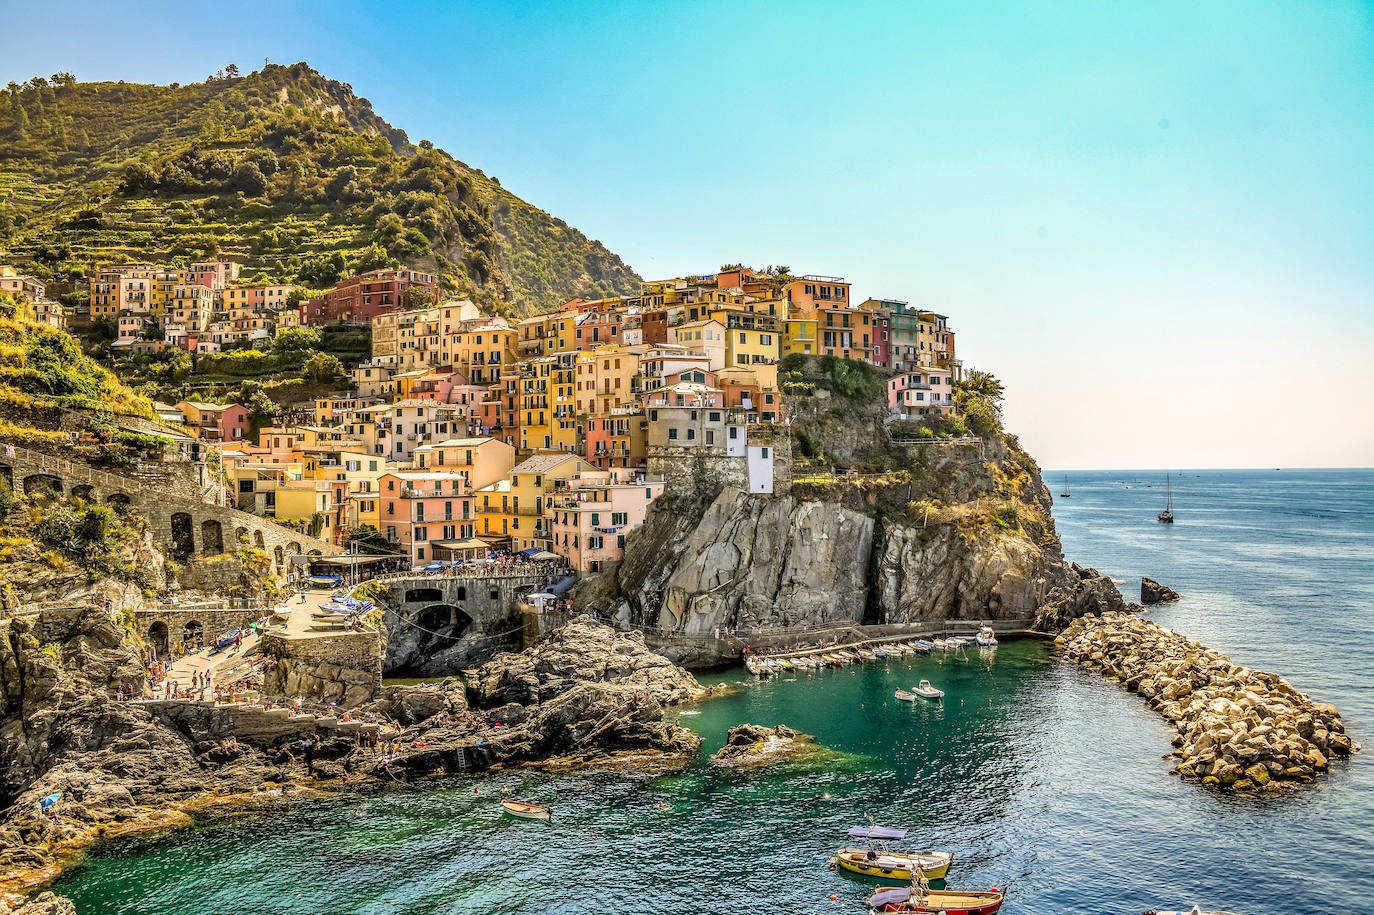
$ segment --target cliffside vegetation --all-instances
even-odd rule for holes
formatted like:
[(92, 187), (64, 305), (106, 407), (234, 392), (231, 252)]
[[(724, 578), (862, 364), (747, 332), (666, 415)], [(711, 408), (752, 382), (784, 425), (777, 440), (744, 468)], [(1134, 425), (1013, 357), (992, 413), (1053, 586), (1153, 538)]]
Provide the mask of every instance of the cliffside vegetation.
[(389, 125), (350, 87), (299, 64), (271, 65), (242, 77), (234, 67), (195, 84), (161, 86), (114, 82), (82, 83), (66, 72), (10, 84), (0, 104), (0, 242), (45, 280), (77, 281), (98, 261), (141, 260), (177, 264), (212, 256), (234, 256), (252, 279), (326, 287), (345, 272), (401, 263), (439, 273), (447, 294), (465, 295), (496, 311), (522, 312), (554, 306), (570, 295), (598, 296), (633, 290), (640, 278), (604, 246), (503, 189), (498, 180)]

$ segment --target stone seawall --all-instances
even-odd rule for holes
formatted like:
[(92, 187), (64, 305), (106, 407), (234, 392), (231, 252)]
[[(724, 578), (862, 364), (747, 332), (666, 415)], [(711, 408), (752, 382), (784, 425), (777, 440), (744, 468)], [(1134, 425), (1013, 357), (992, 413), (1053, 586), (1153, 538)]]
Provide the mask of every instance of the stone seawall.
[(1218, 653), (1154, 623), (1120, 612), (1076, 619), (1054, 642), (1067, 660), (1098, 671), (1139, 694), (1177, 730), (1174, 755), (1180, 759), (1174, 770), (1182, 777), (1208, 785), (1239, 791), (1269, 790), (1308, 779), (1327, 770), (1331, 757), (1345, 757), (1360, 748), (1346, 734), (1336, 707), (1314, 701), (1277, 675), (1245, 668)]

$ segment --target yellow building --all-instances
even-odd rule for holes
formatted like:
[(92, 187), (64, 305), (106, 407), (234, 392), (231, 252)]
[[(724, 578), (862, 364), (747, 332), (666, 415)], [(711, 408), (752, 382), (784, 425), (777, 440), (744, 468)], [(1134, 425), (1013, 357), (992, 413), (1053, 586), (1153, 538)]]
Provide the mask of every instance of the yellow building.
[(792, 316), (785, 321), (782, 345), (782, 355), (817, 355), (820, 351), (818, 337), (818, 321), (816, 315), (813, 313), (806, 316)]
[(630, 347), (609, 345), (578, 353), (576, 358), (573, 406), (576, 414), (582, 416), (609, 414), (613, 409), (633, 403), (640, 389), (639, 378), (641, 358), (645, 350), (642, 346)]
[(470, 383), (477, 385), (489, 385), (497, 383), (500, 379), (502, 366), (514, 363), (516, 359), (517, 331), (511, 327), (489, 323), (464, 331), (445, 337), (451, 355), (451, 365), (465, 375)]
[(582, 472), (596, 469), (591, 464), (576, 455), (563, 453), (543, 453), (534, 455), (515, 467), (510, 474), (510, 533), (513, 549), (520, 550), (532, 548), (546, 550), (551, 547), (551, 537), (545, 516), (548, 498), (554, 492), (565, 487), (567, 480)]
[(477, 519), (476, 530), (478, 536), (493, 540), (498, 540), (510, 536), (514, 517), (510, 511), (511, 483), (509, 479), (503, 479), (476, 490), (474, 494), (474, 511)]
[(479, 490), (507, 477), (515, 465), (515, 449), (505, 442), (489, 437), (450, 439), (431, 443), (415, 448), (416, 465), (421, 469), (454, 470), (460, 472), (469, 488)]

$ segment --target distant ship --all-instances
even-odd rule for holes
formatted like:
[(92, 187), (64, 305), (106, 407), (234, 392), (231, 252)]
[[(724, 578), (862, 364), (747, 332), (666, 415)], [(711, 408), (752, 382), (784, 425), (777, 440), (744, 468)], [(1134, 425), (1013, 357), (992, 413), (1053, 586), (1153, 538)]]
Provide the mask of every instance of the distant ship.
[(1065, 474), (1063, 491), (1059, 494), (1061, 498), (1070, 498), (1069, 483), (1067, 475)]
[(1169, 474), (1166, 472), (1166, 505), (1163, 511), (1158, 514), (1158, 519), (1160, 523), (1170, 524), (1174, 523), (1174, 516), (1172, 508), (1171, 481)]

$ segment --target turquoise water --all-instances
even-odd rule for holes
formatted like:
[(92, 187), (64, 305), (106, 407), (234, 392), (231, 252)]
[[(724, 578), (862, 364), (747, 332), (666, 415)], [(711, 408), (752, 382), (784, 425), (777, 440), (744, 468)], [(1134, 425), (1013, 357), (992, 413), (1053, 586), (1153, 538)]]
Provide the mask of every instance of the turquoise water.
[[(1135, 697), (1094, 676), (1053, 662), (1043, 644), (1022, 642), (961, 659), (903, 661), (758, 684), (734, 674), (736, 693), (685, 710), (681, 721), (702, 733), (713, 753), (729, 726), (743, 721), (794, 726), (841, 754), (820, 765), (753, 774), (716, 773), (702, 762), (675, 777), (507, 775), (307, 804), (270, 818), (223, 818), (191, 831), (108, 846), (61, 882), (81, 913), (409, 913), (754, 912), (861, 912), (869, 885), (828, 871), (825, 858), (865, 815), (912, 829), (915, 842), (955, 852), (951, 885), (1007, 887), (1009, 913), (1138, 913), (1151, 906), (1199, 901), (1246, 913), (1356, 911), (1374, 864), (1374, 778), (1366, 755), (1296, 795), (1275, 799), (1231, 798), (1181, 783), (1167, 773), (1170, 730)], [(1179, 523), (1168, 529), (1153, 521), (1159, 490), (1144, 488), (1145, 475), (1071, 473), (1073, 497), (1055, 508), (1068, 555), (1120, 578), (1151, 574), (1185, 594), (1184, 600), (1153, 616), (1248, 663), (1281, 671), (1301, 688), (1340, 706), (1356, 739), (1366, 740), (1374, 713), (1374, 472), (1189, 473), (1174, 487)], [(550, 825), (503, 820), (494, 803), (501, 789), (555, 806)], [(948, 691), (942, 705), (896, 703), (890, 693), (925, 676)]]

